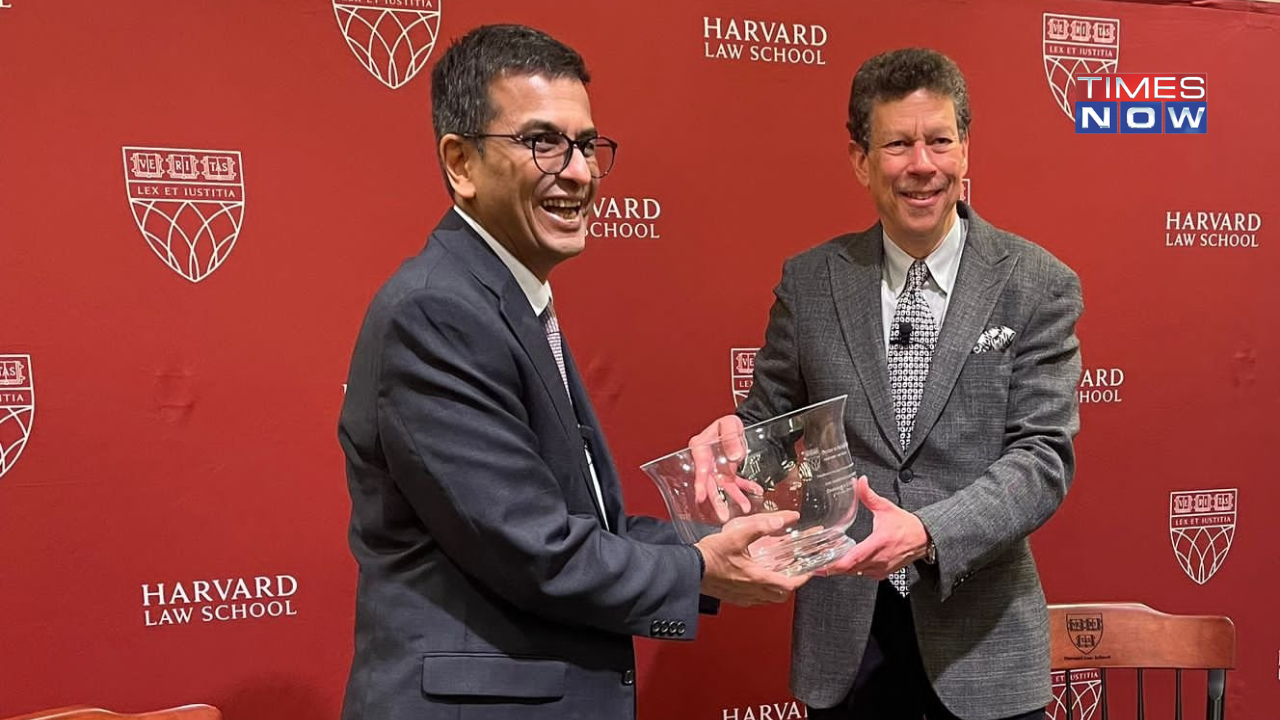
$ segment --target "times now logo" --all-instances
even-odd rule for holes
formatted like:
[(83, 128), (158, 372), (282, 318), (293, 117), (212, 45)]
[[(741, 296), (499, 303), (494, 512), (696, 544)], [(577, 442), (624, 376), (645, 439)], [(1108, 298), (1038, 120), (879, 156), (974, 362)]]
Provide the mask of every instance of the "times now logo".
[(1076, 133), (1081, 134), (1119, 133), (1134, 134), (1205, 134), (1207, 130), (1207, 76), (1203, 74), (1141, 74), (1125, 73), (1088, 75), (1076, 77), (1077, 99), (1075, 103)]

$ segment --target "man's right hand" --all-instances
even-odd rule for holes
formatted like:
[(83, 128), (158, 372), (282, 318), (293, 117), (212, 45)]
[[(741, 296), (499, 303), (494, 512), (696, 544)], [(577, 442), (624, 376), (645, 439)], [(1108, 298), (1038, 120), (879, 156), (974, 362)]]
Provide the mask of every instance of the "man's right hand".
[[(736, 475), (739, 463), (747, 456), (743, 422), (736, 415), (729, 415), (719, 418), (689, 440), (689, 448), (694, 460), (695, 472), (695, 501), (699, 507), (709, 507), (719, 523), (725, 523), (735, 514), (729, 505), (730, 501), (743, 513), (751, 513), (752, 505), (747, 493), (756, 496), (763, 495), (763, 489), (756, 483)], [(725, 460), (724, 466), (718, 463), (714, 443), (719, 444)]]
[(725, 524), (720, 532), (708, 536), (696, 543), (696, 548), (702, 553), (706, 567), (701, 586), (702, 593), (736, 605), (745, 606), (782, 602), (788, 599), (793, 591), (808, 581), (809, 575), (788, 576), (765, 568), (752, 559), (748, 546), (762, 537), (779, 535), (785, 532), (785, 528), (799, 520), (799, 513), (792, 511), (779, 511), (735, 518)]

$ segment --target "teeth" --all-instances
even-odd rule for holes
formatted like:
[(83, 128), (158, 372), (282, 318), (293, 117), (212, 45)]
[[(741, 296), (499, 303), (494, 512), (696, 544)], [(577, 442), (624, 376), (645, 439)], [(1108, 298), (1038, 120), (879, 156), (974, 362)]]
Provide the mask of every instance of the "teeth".
[(561, 198), (555, 198), (551, 199), (543, 200), (543, 205), (549, 207), (576, 209), (580, 208), (580, 203), (577, 201)]
[(543, 201), (541, 205), (546, 212), (557, 216), (566, 221), (571, 221), (579, 217), (582, 209), (582, 205), (580, 201), (564, 198), (550, 198)]

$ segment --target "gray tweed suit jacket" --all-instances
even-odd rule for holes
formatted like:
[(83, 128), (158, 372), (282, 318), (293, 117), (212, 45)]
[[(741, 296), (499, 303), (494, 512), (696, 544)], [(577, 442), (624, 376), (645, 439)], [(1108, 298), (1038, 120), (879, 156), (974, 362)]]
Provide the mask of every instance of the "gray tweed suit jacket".
[[(839, 237), (786, 261), (770, 316), (765, 345), (757, 354), (753, 390), (737, 411), (745, 422), (753, 422), (847, 392), (845, 427), (858, 472), (867, 475), (873, 490), (919, 516), (937, 546), (937, 564), (910, 566), (911, 602), (922, 657), (937, 694), (953, 713), (967, 720), (987, 720), (1029, 712), (1051, 700), (1046, 602), (1027, 537), (1059, 508), (1074, 472), (1073, 438), (1079, 428), (1076, 389), (1082, 368), (1074, 326), (1084, 307), (1077, 275), (1040, 246), (987, 224), (962, 202), (957, 211), (969, 221), (966, 244), (908, 448), (899, 447), (884, 344), (880, 294), (883, 254), (881, 226)], [(797, 591), (793, 632), (791, 690), (813, 707), (830, 707), (844, 699), (851, 687), (870, 632), (877, 582), (866, 577), (816, 578)], [(857, 540), (871, 532), (871, 514), (862, 510), (848, 533)], [(1015, 332), (1005, 348), (988, 341), (1003, 327)]]

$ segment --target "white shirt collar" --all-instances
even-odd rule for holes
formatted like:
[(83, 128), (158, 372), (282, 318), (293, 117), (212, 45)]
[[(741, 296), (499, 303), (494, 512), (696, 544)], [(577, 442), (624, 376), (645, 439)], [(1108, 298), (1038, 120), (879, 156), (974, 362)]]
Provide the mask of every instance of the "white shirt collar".
[(526, 296), (536, 316), (540, 316), (552, 299), (552, 295), (549, 282), (542, 282), (508, 250), (499, 243), (490, 234), (456, 204), (453, 209), (465, 222), (473, 228), (508, 268)]
[[(958, 258), (967, 233), (967, 221), (956, 215), (952, 227), (937, 248), (924, 259), (933, 280), (941, 290), (945, 296), (949, 297), (954, 286), (958, 270)], [(905, 287), (907, 271), (914, 259), (897, 245), (886, 232), (882, 232), (885, 255), (885, 277), (894, 296), (900, 295)]]

